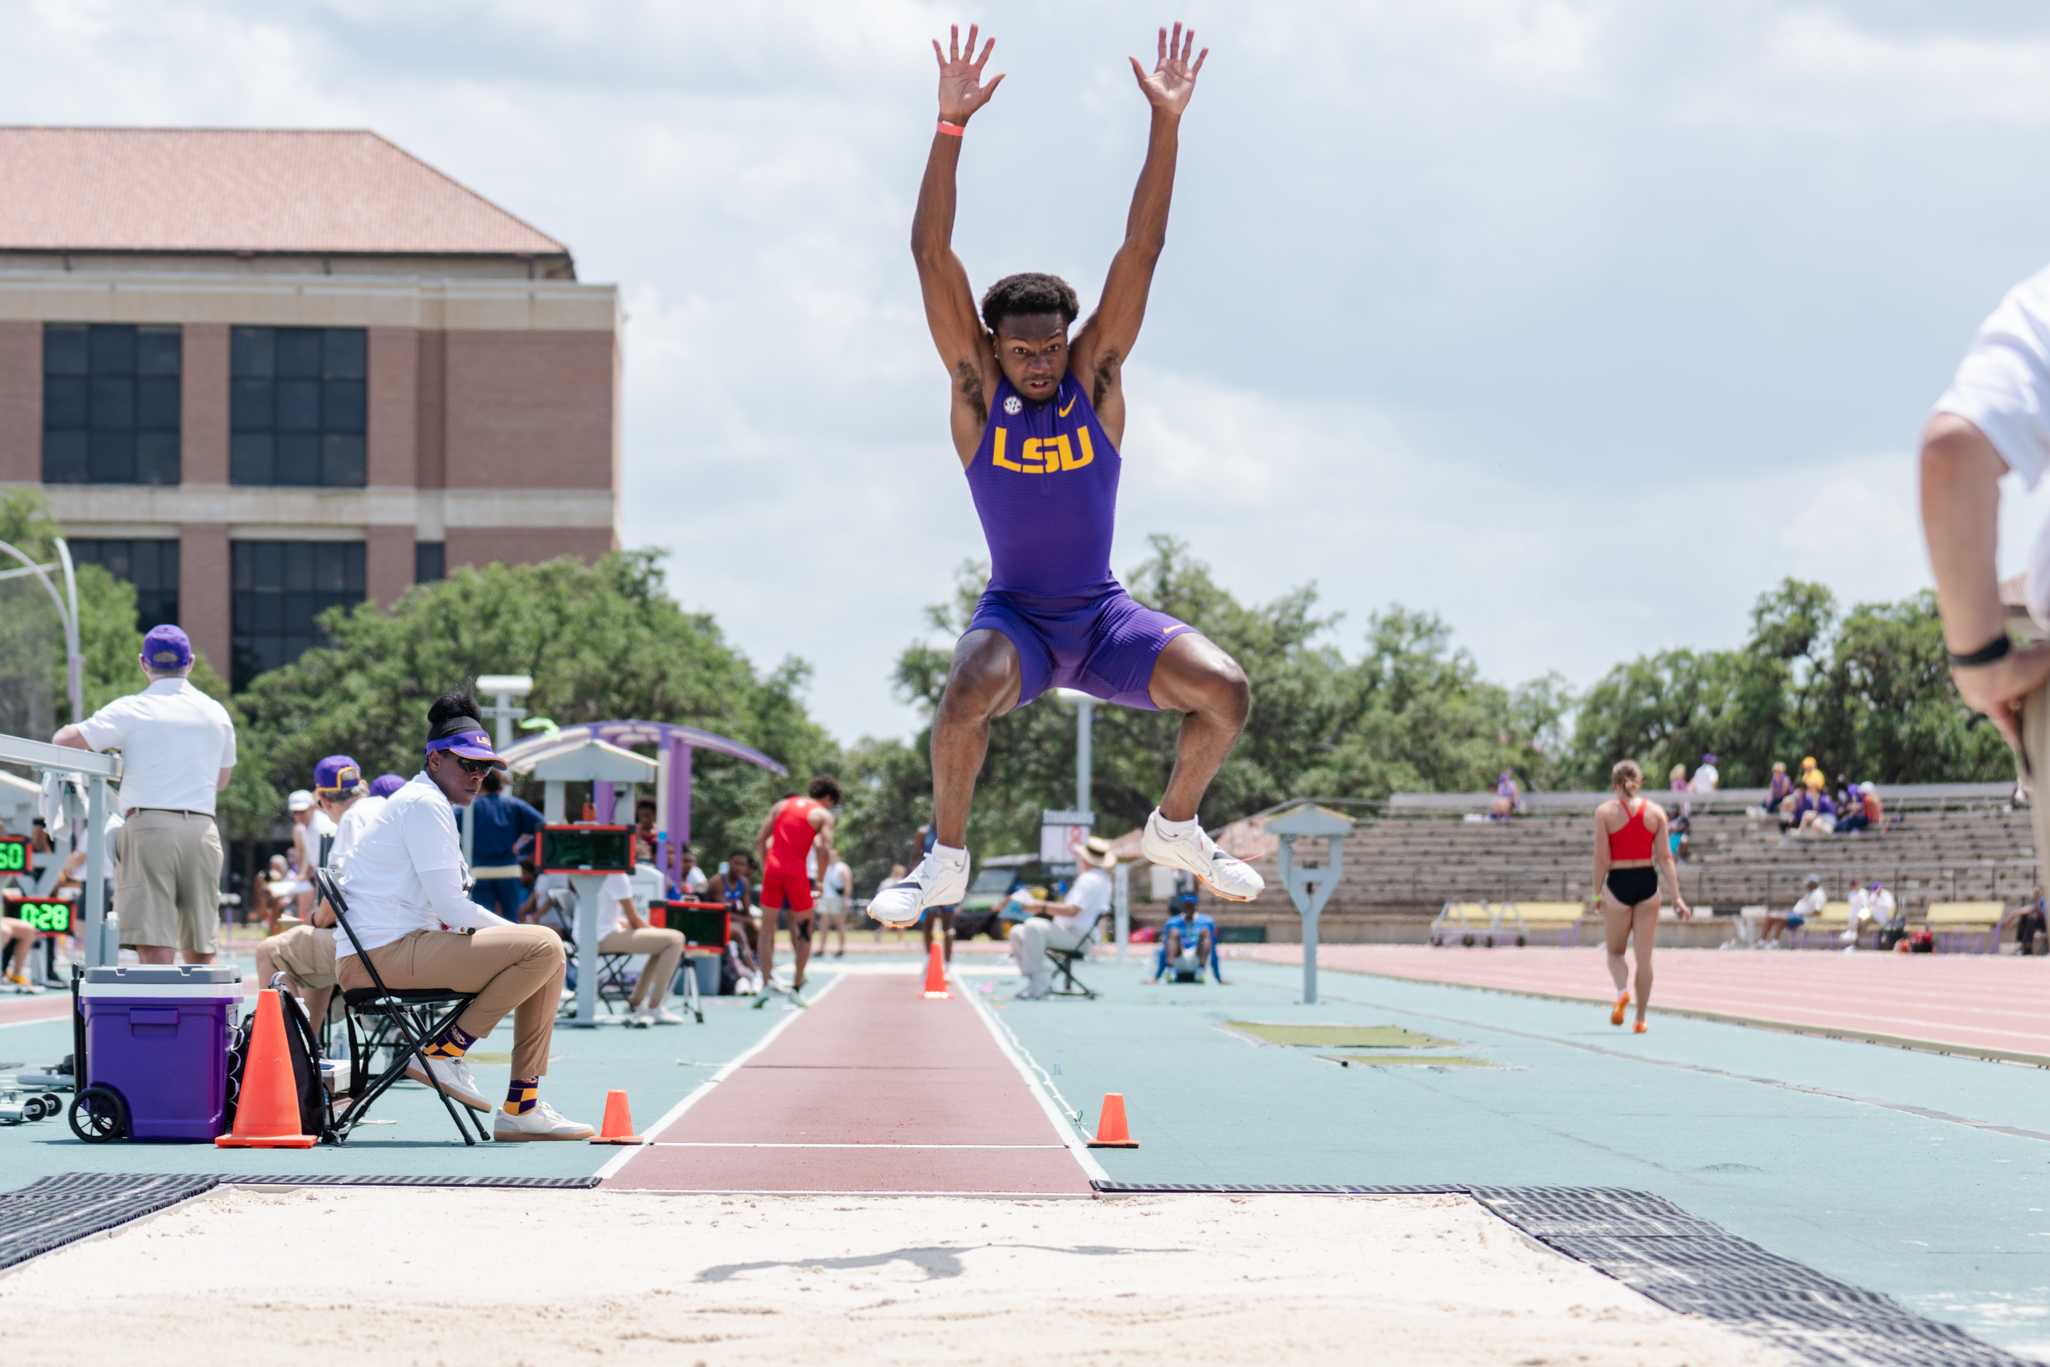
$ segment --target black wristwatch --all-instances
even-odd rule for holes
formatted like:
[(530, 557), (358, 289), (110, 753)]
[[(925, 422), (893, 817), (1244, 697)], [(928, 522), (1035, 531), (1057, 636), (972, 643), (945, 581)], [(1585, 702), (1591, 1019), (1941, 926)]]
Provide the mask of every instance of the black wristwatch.
[(1995, 663), (2009, 655), (2012, 649), (2011, 638), (2004, 632), (1979, 648), (1967, 653), (1948, 651), (1950, 664), (1955, 668), (1968, 668), (1981, 667)]

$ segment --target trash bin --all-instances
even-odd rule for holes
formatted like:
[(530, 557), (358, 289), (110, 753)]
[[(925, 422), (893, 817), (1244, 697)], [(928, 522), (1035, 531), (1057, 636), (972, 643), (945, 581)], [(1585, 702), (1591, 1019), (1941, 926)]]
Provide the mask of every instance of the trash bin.
[(79, 990), (86, 1034), (86, 1083), (119, 1093), (128, 1121), (126, 1138), (210, 1143), (222, 1131), (232, 1030), (240, 1002), (240, 968), (200, 964), (88, 968)]
[(701, 997), (718, 996), (720, 991), (721, 955), (715, 953), (691, 954), (688, 961), (697, 978), (698, 989)]

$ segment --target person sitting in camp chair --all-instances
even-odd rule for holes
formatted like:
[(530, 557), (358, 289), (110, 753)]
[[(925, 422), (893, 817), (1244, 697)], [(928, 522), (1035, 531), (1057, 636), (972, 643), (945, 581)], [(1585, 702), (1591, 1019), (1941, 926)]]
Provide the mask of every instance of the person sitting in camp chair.
[(1218, 934), (1214, 919), (1198, 910), (1196, 893), (1186, 892), (1177, 895), (1171, 903), (1171, 914), (1160, 930), (1157, 946), (1155, 972), (1146, 985), (1154, 985), (1172, 971), (1173, 981), (1201, 983), (1206, 972), (1219, 985), (1224, 985), (1217, 947)]
[[(594, 1135), (592, 1127), (571, 1121), (539, 1099), (565, 968), (562, 940), (545, 927), (512, 924), (470, 901), (453, 806), (474, 800), (486, 771), (503, 766), (469, 696), (446, 693), (429, 707), (424, 769), (390, 797), (341, 865), (336, 976), (345, 993), (379, 986), (361, 960), (368, 958), (387, 989), (444, 989), (475, 994), (468, 1008), (425, 1044), (425, 1068), (417, 1057), (406, 1065), (407, 1074), (480, 1112), (494, 1112), (493, 1139), (500, 1141), (582, 1141)], [(504, 1106), (495, 1108), (464, 1061), (465, 1052), (509, 1013), (514, 1016), (511, 1081)]]
[[(664, 995), (677, 970), (686, 943), (682, 931), (650, 926), (635, 900), (626, 874), (616, 872), (605, 875), (596, 893), (598, 953), (608, 956), (647, 955), (641, 971), (627, 996), (629, 1013), (625, 1024), (638, 1028), (682, 1023), (682, 1018), (663, 1006)], [(575, 938), (576, 892), (568, 874), (541, 874), (520, 912), (520, 921), (544, 924), (573, 942)]]
[(1009, 932), (1010, 951), (1027, 983), (1016, 1000), (1034, 1000), (1048, 996), (1052, 989), (1052, 964), (1047, 955), (1050, 949), (1066, 951), (1079, 949), (1090, 940), (1101, 917), (1111, 909), (1112, 883), (1109, 871), (1118, 861), (1107, 840), (1092, 836), (1077, 853), (1082, 868), (1061, 902), (1027, 898), (1013, 898), (1030, 914)]

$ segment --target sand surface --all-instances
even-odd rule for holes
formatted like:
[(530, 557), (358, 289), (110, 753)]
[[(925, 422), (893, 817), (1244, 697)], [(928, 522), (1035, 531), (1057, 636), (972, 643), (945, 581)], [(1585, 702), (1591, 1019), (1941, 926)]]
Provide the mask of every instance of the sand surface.
[(514, 1364), (1125, 1363), (1746, 1364), (1788, 1361), (1755, 1340), (1661, 1309), (1599, 1273), (1540, 1247), (1463, 1197), (1188, 1196), (1034, 1202), (963, 1198), (720, 1197), (601, 1192), (225, 1188), (161, 1215), (31, 1262), (0, 1278), (0, 1299), (63, 1306), (62, 1315), (9, 1317), (8, 1349), (20, 1361), (137, 1361), (164, 1367), (238, 1360), (324, 1364)]

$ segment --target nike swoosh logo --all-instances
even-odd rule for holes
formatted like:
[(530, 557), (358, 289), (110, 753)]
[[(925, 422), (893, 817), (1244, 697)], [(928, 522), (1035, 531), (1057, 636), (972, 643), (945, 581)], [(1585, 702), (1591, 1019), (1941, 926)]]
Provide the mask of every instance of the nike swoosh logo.
[(1068, 404), (1058, 410), (1058, 416), (1063, 419), (1067, 417), (1077, 401), (1077, 398), (1071, 398)]
[(888, 891), (894, 891), (908, 889), (917, 889), (922, 891), (922, 884), (915, 881), (908, 880), (892, 886)]

